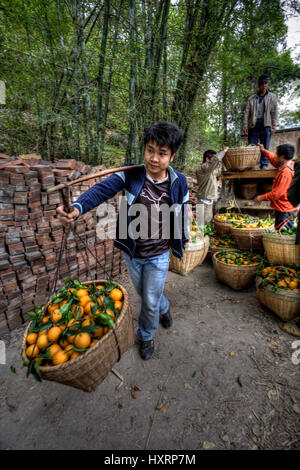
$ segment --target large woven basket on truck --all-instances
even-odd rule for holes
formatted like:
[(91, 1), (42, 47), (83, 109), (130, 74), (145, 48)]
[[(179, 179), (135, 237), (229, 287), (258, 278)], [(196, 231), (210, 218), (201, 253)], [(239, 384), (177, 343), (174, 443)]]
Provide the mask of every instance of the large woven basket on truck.
[[(53, 381), (74, 387), (89, 392), (94, 391), (109, 373), (116, 362), (118, 362), (122, 354), (127, 351), (134, 341), (134, 335), (132, 313), (127, 292), (120, 284), (114, 283), (122, 293), (122, 307), (113, 329), (109, 329), (98, 341), (83, 354), (78, 355), (78, 357), (58, 365), (40, 366), (39, 369), (42, 379)], [(22, 357), (25, 364), (29, 365), (29, 360), (26, 354), (26, 343), (31, 323), (31, 321), (24, 334), (22, 345)], [(101, 280), (82, 282), (82, 285), (104, 285), (109, 281)], [(47, 313), (49, 302), (43, 307), (43, 314)]]
[(235, 290), (240, 290), (246, 288), (254, 282), (256, 272), (258, 268), (260, 261), (259, 255), (253, 255), (238, 251), (233, 250), (228, 252), (224, 251), (213, 254), (213, 264), (215, 273), (218, 280)]
[(205, 259), (208, 252), (209, 246), (209, 238), (210, 237), (206, 236), (196, 242), (190, 242), (186, 244), (183, 252), (183, 256), (181, 260), (173, 255), (172, 251), (170, 249), (170, 259), (169, 270), (174, 272), (185, 276), (193, 269), (198, 266), (202, 264)]
[(258, 162), (260, 154), (260, 148), (257, 146), (250, 146), (246, 147), (240, 147), (232, 148), (228, 149), (223, 159), (223, 162), (227, 170), (232, 170), (241, 171), (255, 167)]
[(256, 292), (259, 302), (268, 308), (280, 318), (284, 321), (289, 321), (297, 317), (300, 313), (300, 294), (299, 290), (286, 290), (280, 289), (274, 290), (272, 285), (265, 285), (262, 287), (263, 278), (257, 275), (256, 280)]
[(265, 252), (267, 258), (270, 263), (287, 265), (296, 264), (300, 265), (300, 244), (296, 244), (296, 234), (292, 235), (284, 235), (280, 233), (275, 232), (271, 233), (265, 233), (262, 239), (263, 245)]

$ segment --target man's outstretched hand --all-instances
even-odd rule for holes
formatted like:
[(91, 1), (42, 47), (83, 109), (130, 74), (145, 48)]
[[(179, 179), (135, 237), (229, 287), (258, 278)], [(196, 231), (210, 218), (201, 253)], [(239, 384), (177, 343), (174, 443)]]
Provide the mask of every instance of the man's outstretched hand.
[(259, 146), (261, 151), (263, 151), (265, 149), (263, 144), (259, 143), (258, 142), (258, 146)]
[(75, 207), (73, 207), (73, 209), (71, 213), (69, 213), (65, 212), (64, 207), (65, 206), (59, 206), (56, 210), (57, 215), (61, 223), (65, 226), (66, 226), (74, 221), (80, 214), (79, 210)]

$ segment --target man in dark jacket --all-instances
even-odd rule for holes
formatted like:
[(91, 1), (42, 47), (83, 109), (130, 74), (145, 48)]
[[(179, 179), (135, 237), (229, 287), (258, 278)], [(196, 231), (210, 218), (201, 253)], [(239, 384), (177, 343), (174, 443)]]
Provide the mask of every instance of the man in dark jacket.
[[(139, 318), (138, 336), (141, 342), (140, 347), (140, 354), (143, 359), (150, 359), (154, 353), (153, 338), (158, 328), (160, 318), (163, 328), (171, 328), (173, 320), (171, 316), (169, 300), (163, 295), (165, 280), (169, 265), (169, 247), (177, 258), (182, 258), (184, 245), (189, 239), (187, 227), (187, 213), (186, 208), (189, 198), (187, 182), (185, 176), (172, 168), (170, 164), (173, 160), (182, 140), (182, 134), (176, 126), (168, 122), (160, 121), (145, 129), (144, 138), (145, 149), (144, 156), (144, 165), (129, 171), (121, 171), (108, 177), (104, 181), (97, 183), (81, 195), (72, 205), (75, 209), (68, 215), (62, 206), (57, 208), (57, 214), (64, 225), (70, 223), (78, 217), (110, 199), (122, 190), (126, 198), (126, 203), (121, 203), (118, 217), (117, 234), (113, 244), (123, 252), (125, 261), (133, 283), (142, 301), (141, 310)], [(136, 210), (142, 214), (142, 219), (139, 224), (141, 228), (140, 233), (147, 227), (145, 236), (134, 233), (136, 217)], [(169, 236), (163, 231), (168, 225), (170, 229)], [(172, 210), (171, 214), (166, 211), (166, 207)]]

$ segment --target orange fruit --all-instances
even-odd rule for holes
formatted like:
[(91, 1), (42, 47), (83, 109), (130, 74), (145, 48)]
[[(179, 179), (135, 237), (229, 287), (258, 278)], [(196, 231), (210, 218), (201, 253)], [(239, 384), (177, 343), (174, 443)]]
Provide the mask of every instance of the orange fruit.
[(69, 343), (66, 337), (64, 338), (59, 341), (59, 345), (63, 348), (66, 348), (69, 344)]
[(53, 327), (49, 329), (48, 334), (48, 341), (51, 342), (56, 342), (58, 340), (60, 335), (62, 331), (61, 330), (58, 326), (53, 326)]
[(277, 286), (280, 287), (285, 287), (283, 288), (287, 287), (287, 285), (285, 281), (279, 281), (278, 283), (277, 281)]
[(296, 279), (292, 281), (289, 283), (289, 288), (293, 289), (297, 289), (298, 285), (298, 280)]
[(70, 309), (73, 314), (74, 317), (78, 316), (78, 318), (81, 318), (84, 314), (84, 308), (82, 306), (78, 305), (72, 305)]
[(91, 338), (89, 334), (85, 332), (83, 332), (76, 335), (74, 342), (75, 347), (82, 349), (87, 348), (89, 347), (91, 342)]
[(90, 347), (92, 347), (97, 344), (99, 340), (95, 339), (94, 338), (90, 345)]
[(108, 308), (105, 312), (106, 314), (110, 316), (114, 319), (115, 319), (115, 315), (113, 311), (109, 309)]
[(82, 288), (81, 288), (77, 290), (77, 294), (76, 292), (78, 298), (81, 299), (83, 297), (88, 295), (88, 291), (85, 287), (84, 289)]
[(59, 351), (53, 356), (52, 360), (54, 365), (58, 365), (63, 363), (67, 361), (68, 361), (69, 357), (62, 349), (61, 351)]
[(74, 346), (70, 344), (69, 344), (65, 347), (64, 351), (66, 355), (67, 354), (69, 356), (71, 356), (73, 354), (74, 350)]
[(64, 324), (60, 325), (59, 324), (59, 328), (62, 330), (60, 331), (64, 331), (66, 329), (66, 325)]
[(57, 303), (55, 304), (50, 304), (48, 307), (48, 313), (51, 315), (52, 312), (58, 308), (58, 304)]
[(123, 304), (123, 302), (122, 302), (118, 300), (114, 302), (114, 306), (116, 310), (117, 309), (121, 311)]
[[(69, 327), (70, 331), (75, 331), (77, 330), (79, 326), (79, 322), (74, 319), (72, 319), (68, 322), (67, 326)], [(73, 327), (71, 326), (74, 325)]]
[(59, 309), (55, 310), (51, 313), (51, 318), (54, 324), (61, 320), (62, 318), (62, 314), (59, 313)]
[(35, 343), (37, 338), (37, 333), (30, 333), (27, 337), (27, 343), (31, 345)]
[(59, 303), (59, 308), (60, 308), (68, 302), (67, 300), (64, 300)]
[(84, 310), (86, 314), (90, 315), (92, 314), (91, 307), (95, 306), (96, 304), (93, 302), (87, 302), (85, 305)]
[(45, 316), (42, 321), (43, 324), (45, 324), (49, 322), (50, 318), (49, 316)]
[(73, 344), (74, 340), (76, 335), (71, 335), (73, 336), (69, 336), (67, 337), (70, 344)]
[(37, 341), (37, 345), (39, 349), (43, 349), (49, 344), (48, 337), (47, 335), (43, 335), (39, 336), (39, 337)]
[(104, 327), (102, 327), (100, 326), (93, 334), (93, 336), (102, 338), (104, 334)]
[(114, 289), (110, 292), (109, 297), (116, 301), (117, 300), (121, 300), (123, 296), (122, 291), (120, 289), (116, 288)]
[(99, 290), (101, 290), (105, 287), (102, 285), (98, 285), (95, 287)]
[(26, 350), (26, 354), (28, 358), (34, 357), (38, 355), (39, 353), (39, 349), (36, 344), (31, 344)]
[(91, 299), (89, 295), (85, 295), (87, 296), (82, 296), (79, 301), (79, 305), (84, 308), (87, 303), (92, 301), (91, 300)]
[(77, 357), (81, 355), (78, 351), (75, 351), (71, 354), (70, 359), (71, 360), (76, 359)]
[(84, 320), (81, 325), (83, 327), (89, 326), (93, 324), (94, 322), (88, 317), (84, 317)]
[(39, 331), (38, 335), (39, 337), (47, 334), (48, 332), (48, 330), (41, 330), (43, 331)]
[(47, 349), (50, 353), (50, 357), (53, 358), (53, 357), (56, 353), (62, 349), (57, 343), (56, 343), (52, 345)]

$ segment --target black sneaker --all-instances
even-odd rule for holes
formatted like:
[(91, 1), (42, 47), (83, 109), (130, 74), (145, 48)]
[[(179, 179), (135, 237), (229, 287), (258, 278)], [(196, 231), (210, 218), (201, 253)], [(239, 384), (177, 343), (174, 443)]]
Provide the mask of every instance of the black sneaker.
[(167, 329), (171, 327), (173, 323), (173, 320), (169, 309), (167, 313), (163, 315), (160, 316), (160, 320), (163, 327)]
[(148, 340), (150, 341), (141, 341), (140, 346), (140, 355), (143, 360), (147, 360), (151, 358), (153, 356), (154, 352), (154, 347), (153, 340)]

